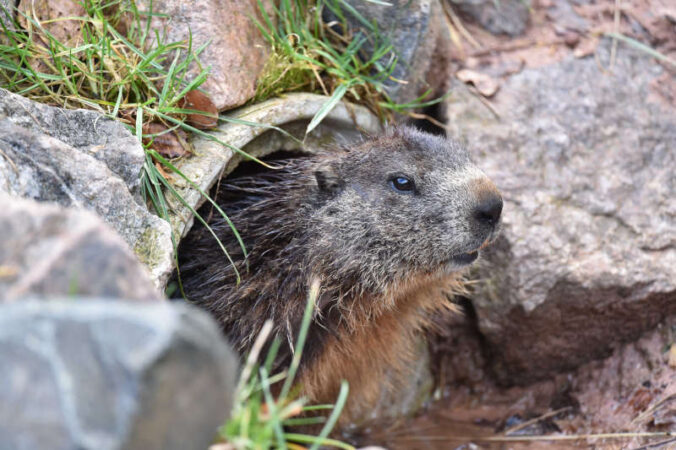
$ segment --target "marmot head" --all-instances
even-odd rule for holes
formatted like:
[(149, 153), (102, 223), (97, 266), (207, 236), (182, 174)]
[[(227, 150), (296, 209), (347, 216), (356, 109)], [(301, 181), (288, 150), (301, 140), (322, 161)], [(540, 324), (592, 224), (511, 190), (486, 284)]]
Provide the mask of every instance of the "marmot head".
[(390, 130), (383, 136), (363, 142), (359, 147), (340, 155), (328, 155), (314, 169), (317, 198), (309, 227), (314, 230), (311, 259), (322, 268), (321, 273), (335, 273), (359, 279), (363, 287), (376, 290), (384, 289), (386, 283), (417, 274), (449, 273), (460, 270), (477, 259), (479, 250), (497, 236), (503, 202), (494, 184), (471, 162), (467, 150), (458, 142), (418, 131), (412, 128), (403, 127)]

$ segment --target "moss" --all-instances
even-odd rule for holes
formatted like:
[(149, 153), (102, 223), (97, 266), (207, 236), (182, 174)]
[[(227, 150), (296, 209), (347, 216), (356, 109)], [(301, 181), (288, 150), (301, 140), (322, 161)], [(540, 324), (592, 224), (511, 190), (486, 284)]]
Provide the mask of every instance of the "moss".
[(141, 262), (151, 269), (159, 264), (166, 254), (159, 244), (159, 242), (162, 237), (160, 232), (153, 228), (147, 228), (136, 242), (133, 250)]

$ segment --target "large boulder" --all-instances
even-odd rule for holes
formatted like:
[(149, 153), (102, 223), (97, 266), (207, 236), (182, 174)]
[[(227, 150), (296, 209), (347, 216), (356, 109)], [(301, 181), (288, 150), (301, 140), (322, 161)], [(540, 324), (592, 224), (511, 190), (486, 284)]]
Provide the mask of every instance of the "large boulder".
[[(500, 188), (505, 198), (503, 233), (497, 244), (487, 250), (478, 273), (480, 280), (473, 298), (480, 331), (491, 355), (494, 372), (502, 382), (524, 383), (575, 367), (586, 361), (606, 355), (618, 341), (632, 340), (676, 311), (676, 108), (660, 101), (650, 86), (665, 70), (647, 55), (620, 47), (611, 75), (601, 72), (594, 57), (576, 60), (571, 57), (557, 64), (521, 72), (509, 78), (492, 101), (497, 116), (459, 86), (445, 108), (451, 132), (466, 141), (478, 163)], [(601, 63), (608, 66), (608, 44), (598, 48)]]
[(69, 208), (10, 197), (0, 193), (0, 228), (2, 235), (0, 242), (0, 303), (13, 301), (29, 295), (57, 296), (70, 295), (99, 296), (122, 299), (147, 300), (160, 300), (162, 296), (150, 279), (146, 268), (138, 260), (122, 239), (96, 215), (81, 209)]
[(159, 303), (153, 305), (100, 301), (75, 302), (70, 300), (46, 302), (26, 300), (16, 304), (0, 305), (0, 366), (3, 372), (0, 388), (0, 448), (18, 450), (27, 449), (178, 449), (206, 449), (229, 414), (237, 375), (237, 360), (211, 318), (205, 313), (187, 305)]
[(120, 124), (91, 111), (69, 111), (40, 104), (0, 89), (0, 191), (15, 196), (58, 203), (62, 206), (77, 206), (96, 212), (105, 222), (118, 232), (147, 266), (158, 285), (165, 279), (172, 267), (173, 250), (169, 223), (150, 213), (140, 197), (139, 188), (144, 152), (137, 140)]
[[(264, 38), (253, 20), (264, 23), (257, 0), (224, 1), (220, 0), (198, 0), (187, 3), (180, 0), (143, 0), (138, 2), (140, 9), (149, 10), (152, 5), (153, 16), (150, 24), (151, 30), (157, 31), (165, 43), (192, 40), (193, 51), (206, 44), (209, 44), (199, 56), (200, 66), (195, 63), (191, 66), (190, 76), (196, 76), (203, 67), (209, 68), (209, 76), (201, 87), (209, 96), (219, 110), (227, 110), (241, 105), (248, 101), (255, 93), (256, 81), (268, 58), (270, 45)], [(274, 19), (273, 9), (267, 6), (267, 13)], [(271, 5), (270, 0), (262, 0), (260, 5)]]

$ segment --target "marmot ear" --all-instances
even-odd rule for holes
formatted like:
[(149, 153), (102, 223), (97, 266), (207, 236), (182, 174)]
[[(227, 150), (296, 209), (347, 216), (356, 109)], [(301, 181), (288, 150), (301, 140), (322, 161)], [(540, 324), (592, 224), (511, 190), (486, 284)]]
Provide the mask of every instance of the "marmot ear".
[(335, 168), (328, 164), (322, 164), (315, 170), (314, 174), (319, 190), (323, 192), (331, 193), (335, 193), (341, 189), (343, 185), (343, 183)]

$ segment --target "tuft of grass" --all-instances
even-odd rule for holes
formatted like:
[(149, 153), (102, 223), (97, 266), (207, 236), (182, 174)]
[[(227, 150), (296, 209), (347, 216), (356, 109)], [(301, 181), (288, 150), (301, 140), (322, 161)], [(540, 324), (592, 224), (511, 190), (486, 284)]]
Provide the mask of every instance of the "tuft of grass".
[[(270, 46), (272, 55), (261, 73), (253, 103), (288, 92), (305, 91), (321, 93), (330, 97), (324, 106), (316, 114), (305, 131), (311, 132), (343, 98), (366, 106), (383, 120), (392, 120), (394, 112), (406, 114), (410, 111), (424, 106), (426, 95), (408, 104), (395, 104), (388, 95), (385, 82), (403, 82), (392, 77), (398, 58), (389, 38), (379, 30), (377, 23), (367, 20), (345, 0), (280, 0), (278, 5), (268, 0), (257, 0), (262, 20), (253, 19)], [(347, 13), (359, 23), (359, 30), (354, 31), (348, 26)], [(323, 23), (324, 11), (336, 19), (329, 23)], [(380, 5), (393, 6), (380, 0), (366, 0)], [(268, 14), (266, 7), (273, 12)]]
[[(263, 363), (259, 364), (260, 354), (272, 330), (272, 323), (268, 322), (264, 325), (249, 353), (236, 390), (234, 406), (231, 417), (219, 430), (219, 438), (239, 450), (277, 448), (298, 448), (298, 444), (310, 445), (310, 450), (316, 450), (321, 446), (353, 450), (353, 447), (340, 441), (328, 438), (347, 400), (348, 390), (347, 382), (343, 382), (335, 405), (307, 405), (306, 399), (293, 396), (295, 378), (302, 356), (319, 291), (319, 284), (316, 280), (311, 286), (298, 338), (294, 348), (292, 363), (286, 372), (273, 375), (269, 372), (280, 345), (279, 339), (273, 341)], [(318, 436), (285, 431), (285, 427), (295, 426), (318, 425), (324, 424)], [(314, 415), (304, 418), (303, 413), (313, 413), (323, 410), (331, 412), (327, 418)], [(272, 385), (282, 383), (280, 394), (275, 398), (272, 392)]]

